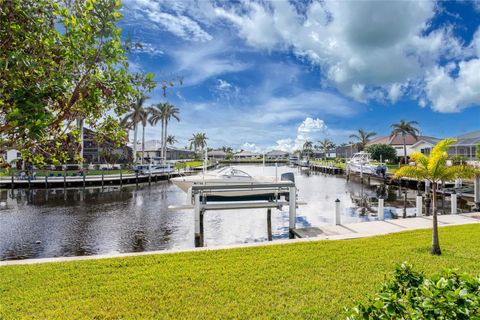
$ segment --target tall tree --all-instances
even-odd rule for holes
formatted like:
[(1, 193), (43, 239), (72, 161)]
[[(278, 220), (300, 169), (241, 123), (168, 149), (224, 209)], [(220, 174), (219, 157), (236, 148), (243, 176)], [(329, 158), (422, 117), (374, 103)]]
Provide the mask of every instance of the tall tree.
[(330, 140), (326, 138), (320, 141), (319, 142), (319, 146), (322, 151), (323, 151), (324, 155), (324, 160), (326, 160), (327, 156), (327, 152), (335, 147), (335, 144)]
[(189, 139), (190, 143), (190, 149), (192, 149), (192, 148), (196, 151), (203, 150), (207, 144), (207, 142), (208, 138), (207, 138), (205, 133), (199, 132), (201, 133), (194, 133), (192, 137), (192, 138)]
[(391, 125), (392, 131), (390, 135), (391, 138), (400, 135), (403, 137), (404, 159), (404, 164), (408, 164), (406, 145), (406, 136), (409, 135), (413, 136), (417, 141), (418, 139), (419, 129), (417, 128), (418, 122), (414, 121), (410, 121), (408, 122), (402, 119), (401, 119), (399, 123), (393, 124)]
[(172, 146), (176, 143), (178, 142), (178, 141), (174, 135), (168, 135), (166, 139), (166, 143), (169, 145), (173, 145)]
[(377, 135), (376, 134), (375, 132), (368, 132), (361, 128), (354, 134), (351, 134), (349, 137), (353, 139), (357, 140), (356, 145), (359, 151), (362, 151), (373, 136)]
[(122, 121), (123, 125), (128, 128), (133, 128), (134, 132), (133, 149), (133, 163), (136, 164), (137, 160), (137, 143), (138, 145), (137, 138), (138, 126), (140, 123), (143, 127), (142, 144), (142, 163), (143, 165), (144, 139), (144, 130), (147, 123), (148, 116), (148, 112), (143, 106), (148, 97), (143, 95), (138, 97), (136, 101), (132, 104), (132, 108), (130, 112), (126, 114)]
[(431, 254), (436, 255), (440, 255), (441, 251), (438, 234), (437, 209), (436, 211), (437, 197), (437, 185), (442, 181), (451, 181), (457, 178), (469, 178), (474, 177), (477, 172), (476, 169), (470, 166), (460, 165), (447, 166), (448, 150), (451, 145), (457, 141), (454, 139), (446, 139), (439, 142), (433, 149), (429, 157), (419, 152), (415, 152), (410, 156), (415, 162), (417, 166), (404, 166), (395, 172), (395, 178), (407, 177), (416, 179), (420, 181), (425, 180), (430, 181), (432, 190), (432, 207), (433, 225)]
[(164, 115), (164, 120), (165, 130), (164, 128), (163, 150), (164, 162), (166, 159), (166, 155), (167, 149), (166, 151), (167, 140), (168, 124), (170, 120), (172, 118), (178, 121), (180, 121), (179, 114), (179, 108), (175, 107), (172, 105), (168, 103), (166, 103)]
[(309, 157), (312, 152), (313, 147), (313, 143), (314, 142), (306, 140), (308, 141), (305, 141), (302, 147), (302, 152), (303, 154), (307, 154)]
[(120, 118), (128, 111), (131, 101), (141, 92), (151, 90), (155, 85), (152, 74), (130, 73), (127, 54), (131, 45), (121, 39), (121, 30), (117, 26), (121, 18), (119, 0), (72, 0), (68, 1), (46, 0), (0, 0), (0, 134), (9, 142), (9, 146), (20, 150), (25, 161), (44, 164), (47, 159), (57, 163), (69, 160), (68, 152), (59, 146), (73, 135), (78, 140), (80, 133), (75, 122), (78, 118), (97, 131), (107, 129), (111, 139), (123, 140), (125, 133), (120, 126)]

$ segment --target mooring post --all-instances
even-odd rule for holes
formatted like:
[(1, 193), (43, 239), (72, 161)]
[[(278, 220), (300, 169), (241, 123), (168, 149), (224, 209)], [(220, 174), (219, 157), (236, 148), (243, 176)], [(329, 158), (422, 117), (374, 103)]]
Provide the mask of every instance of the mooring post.
[(425, 194), (429, 194), (430, 192), (430, 182), (429, 180), (425, 180)]
[(474, 180), (474, 201), (476, 206), (476, 210), (479, 211), (480, 211), (480, 175), (476, 175), (476, 176)]
[(296, 187), (294, 186), (289, 188), (289, 231), (290, 237), (294, 236), (293, 230), (295, 229), (296, 221)]
[(420, 192), (418, 192), (416, 198), (416, 216), (418, 217), (422, 216), (423, 212), (423, 198)]
[(48, 171), (46, 171), (45, 176), (45, 188), (48, 189)]
[(200, 219), (201, 221), (201, 208), (200, 193), (196, 192), (194, 196), (194, 223), (195, 243), (195, 247), (200, 247), (203, 245), (201, 239), (202, 241), (201, 228), (201, 224)]
[(341, 215), (340, 204), (340, 200), (337, 198), (335, 201), (335, 225), (341, 225)]
[(85, 181), (86, 177), (85, 179), (86, 174), (85, 173), (85, 169), (84, 171), (82, 167), (82, 178), (83, 188), (85, 189), (86, 184)]
[(122, 188), (123, 184), (123, 174), (121, 169), (120, 174), (120, 188)]
[(136, 183), (136, 187), (138, 190), (138, 171), (136, 171), (136, 172), (135, 175), (136, 173), (135, 179)]
[(151, 186), (151, 170), (149, 173), (148, 182), (149, 186)]
[(272, 241), (272, 233), (271, 216), (271, 210), (269, 207), (267, 210), (267, 237), (268, 241)]
[(14, 179), (14, 169), (12, 168), (11, 182), (11, 186), (12, 192), (15, 186)]
[(378, 200), (378, 214), (377, 212), (378, 220), (380, 221), (384, 221), (384, 200), (381, 196)]
[(454, 189), (451, 195), (451, 214), (457, 214), (457, 194), (455, 190)]
[(64, 186), (64, 189), (66, 189), (66, 168), (64, 168), (63, 176), (64, 184), (63, 182)]
[(102, 185), (102, 191), (104, 187), (104, 170), (102, 167), (102, 180), (101, 183), (102, 181), (101, 187)]

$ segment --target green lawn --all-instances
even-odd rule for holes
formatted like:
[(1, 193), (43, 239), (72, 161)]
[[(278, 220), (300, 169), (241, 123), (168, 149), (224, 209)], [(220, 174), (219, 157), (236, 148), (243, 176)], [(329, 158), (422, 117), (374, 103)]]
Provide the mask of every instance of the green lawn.
[(183, 169), (187, 167), (188, 166), (192, 168), (192, 167), (196, 167), (203, 166), (203, 161), (189, 161), (185, 162), (179, 162), (175, 163), (175, 168), (176, 170), (181, 169)]
[(344, 306), (353, 306), (356, 300), (365, 300), (377, 289), (386, 276), (390, 275), (396, 263), (409, 260), (417, 269), (432, 273), (447, 267), (474, 274), (480, 273), (480, 225), (440, 228), (440, 238), (444, 254), (440, 257), (429, 256), (428, 251), (431, 235), (430, 230), (414, 231), (372, 238), (338, 241), (325, 241), (225, 250), (173, 254), (47, 264), (0, 267), (0, 309), (5, 319), (22, 318), (55, 319), (76, 318), (103, 319), (136, 319), (143, 318), (184, 319), (188, 318), (205, 319), (261, 318), (266, 319), (319, 319), (342, 318)]

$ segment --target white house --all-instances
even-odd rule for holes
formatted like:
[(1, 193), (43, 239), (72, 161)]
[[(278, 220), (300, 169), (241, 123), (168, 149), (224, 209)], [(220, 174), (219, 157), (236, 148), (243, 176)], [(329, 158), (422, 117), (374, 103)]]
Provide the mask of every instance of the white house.
[(227, 156), (227, 153), (221, 150), (212, 150), (207, 153), (207, 155), (209, 159), (218, 160), (225, 160)]
[(254, 159), (260, 156), (260, 154), (254, 152), (246, 151), (241, 151), (241, 152), (234, 154), (233, 159), (236, 160), (250, 159)]
[(271, 160), (284, 160), (288, 159), (289, 155), (289, 153), (284, 151), (277, 150), (273, 150), (266, 153), (265, 154), (265, 158)]
[[(440, 140), (434, 137), (424, 136), (418, 136), (416, 138), (411, 135), (405, 136), (405, 141), (407, 156), (411, 154), (416, 151), (421, 151), (422, 153), (429, 154), (432, 147)], [(367, 143), (367, 147), (371, 145), (380, 144), (386, 144), (391, 146), (396, 149), (397, 154), (398, 158), (404, 156), (404, 143), (403, 136), (399, 135), (393, 137), (387, 136), (379, 136), (373, 139)]]

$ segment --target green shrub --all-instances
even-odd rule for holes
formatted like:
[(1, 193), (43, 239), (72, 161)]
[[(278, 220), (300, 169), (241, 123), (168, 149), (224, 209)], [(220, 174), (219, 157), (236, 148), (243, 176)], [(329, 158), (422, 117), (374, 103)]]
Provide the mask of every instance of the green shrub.
[(368, 146), (366, 149), (367, 152), (371, 154), (372, 159), (379, 161), (385, 161), (390, 160), (388, 161), (392, 162), (396, 161), (397, 157), (397, 152), (395, 148), (389, 145), (383, 144), (373, 144), (375, 145)]
[(392, 279), (383, 284), (382, 289), (366, 304), (361, 303), (352, 309), (347, 310), (347, 319), (351, 320), (358, 319), (480, 319), (480, 277), (473, 277), (466, 274), (459, 274), (451, 270), (447, 270), (427, 278), (421, 273), (414, 271), (411, 265), (404, 263), (397, 266)]
[(450, 158), (453, 164), (454, 165), (458, 165), (465, 164), (467, 160), (468, 159), (464, 156), (459, 155), (455, 155)]

